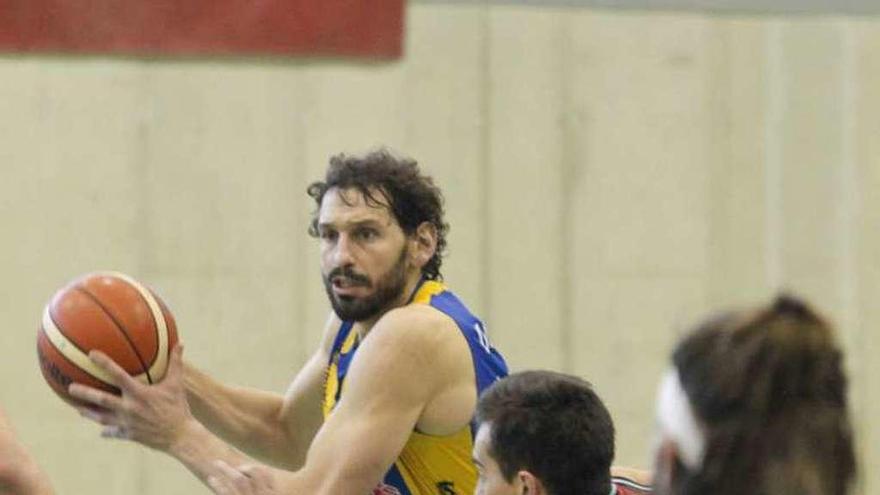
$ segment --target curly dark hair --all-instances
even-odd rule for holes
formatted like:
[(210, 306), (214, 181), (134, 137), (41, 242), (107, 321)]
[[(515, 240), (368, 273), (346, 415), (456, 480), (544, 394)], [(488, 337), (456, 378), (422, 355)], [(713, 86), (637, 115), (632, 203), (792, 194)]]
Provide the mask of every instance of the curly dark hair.
[[(437, 238), (436, 252), (422, 269), (423, 276), (430, 280), (442, 280), (440, 269), (446, 246), (446, 235), (450, 227), (444, 220), (444, 200), (441, 192), (431, 177), (422, 174), (415, 160), (397, 156), (387, 149), (381, 148), (360, 156), (341, 154), (331, 157), (324, 180), (313, 182), (307, 189), (307, 194), (315, 200), (316, 206), (308, 232), (313, 238), (318, 236), (318, 215), (324, 195), (332, 188), (348, 189), (355, 188), (361, 193), (368, 204), (379, 205), (386, 204), (406, 235), (412, 235), (420, 225), (427, 222), (435, 227)], [(381, 194), (383, 198), (376, 198), (376, 192)]]

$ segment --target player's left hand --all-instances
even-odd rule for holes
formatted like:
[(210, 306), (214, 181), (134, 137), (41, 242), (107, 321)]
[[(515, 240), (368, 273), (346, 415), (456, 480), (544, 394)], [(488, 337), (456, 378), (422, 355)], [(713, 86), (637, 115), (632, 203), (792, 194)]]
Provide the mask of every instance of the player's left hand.
[(103, 437), (132, 440), (159, 450), (168, 451), (180, 438), (191, 421), (195, 421), (187, 404), (183, 382), (182, 359), (182, 346), (178, 345), (172, 351), (165, 377), (157, 384), (149, 385), (139, 382), (106, 355), (98, 351), (92, 351), (88, 356), (94, 363), (109, 374), (121, 392), (119, 396), (77, 383), (70, 384), (69, 395), (95, 406), (77, 408), (83, 416), (104, 426), (102, 433)]
[(269, 469), (263, 466), (245, 464), (235, 468), (223, 461), (218, 460), (215, 464), (217, 470), (207, 478), (207, 483), (214, 493), (218, 495), (276, 495), (273, 473)]

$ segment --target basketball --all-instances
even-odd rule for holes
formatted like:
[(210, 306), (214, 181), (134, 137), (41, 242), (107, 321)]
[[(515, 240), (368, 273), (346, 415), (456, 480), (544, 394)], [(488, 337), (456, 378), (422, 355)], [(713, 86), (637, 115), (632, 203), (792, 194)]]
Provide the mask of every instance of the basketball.
[(139, 381), (150, 384), (160, 381), (165, 375), (170, 352), (177, 343), (177, 332), (174, 318), (162, 300), (148, 288), (131, 277), (118, 272), (95, 272), (78, 278), (55, 293), (44, 309), (37, 339), (37, 351), (42, 374), (54, 392), (67, 402), (74, 405), (85, 405), (68, 395), (67, 389), (71, 383), (76, 382), (113, 393), (119, 393), (108, 374), (94, 364), (88, 357), (89, 351), (98, 350), (103, 352)]

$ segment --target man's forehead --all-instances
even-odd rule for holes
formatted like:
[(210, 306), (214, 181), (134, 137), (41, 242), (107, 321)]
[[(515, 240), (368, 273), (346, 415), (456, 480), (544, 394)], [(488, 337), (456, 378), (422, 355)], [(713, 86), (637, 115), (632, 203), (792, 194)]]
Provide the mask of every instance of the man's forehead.
[(357, 222), (374, 220), (386, 223), (389, 219), (393, 219), (388, 205), (388, 201), (384, 194), (377, 188), (368, 189), (369, 196), (365, 195), (362, 191), (355, 187), (342, 189), (334, 187), (328, 190), (323, 197), (319, 213), (319, 223), (332, 223), (339, 220), (344, 220), (350, 222)]

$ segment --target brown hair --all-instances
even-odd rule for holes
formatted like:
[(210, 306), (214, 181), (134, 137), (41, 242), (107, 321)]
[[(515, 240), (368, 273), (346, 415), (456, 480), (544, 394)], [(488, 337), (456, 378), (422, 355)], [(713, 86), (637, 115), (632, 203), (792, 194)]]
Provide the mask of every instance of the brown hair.
[(607, 495), (610, 489), (610, 466), (614, 456), (614, 427), (609, 413), (589, 383), (577, 377), (550, 371), (526, 371), (511, 375), (496, 382), (484, 392), (477, 405), (477, 423), (488, 423), (491, 427), (489, 453), (498, 464), (505, 479), (510, 482), (519, 470), (527, 470), (537, 477), (552, 495)]
[(801, 300), (783, 294), (769, 306), (753, 312), (734, 312), (707, 321), (680, 343), (672, 356), (685, 392), (705, 432), (706, 446), (701, 471), (686, 478), (680, 487), (684, 494), (762, 494), (835, 495), (847, 493), (855, 480), (856, 466), (847, 402), (847, 380), (842, 367), (842, 354), (835, 342), (832, 327)]

